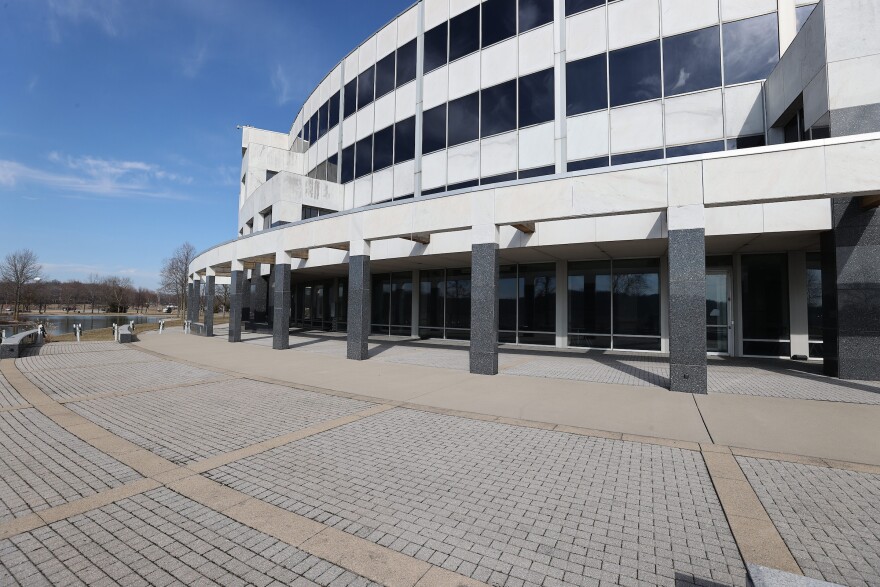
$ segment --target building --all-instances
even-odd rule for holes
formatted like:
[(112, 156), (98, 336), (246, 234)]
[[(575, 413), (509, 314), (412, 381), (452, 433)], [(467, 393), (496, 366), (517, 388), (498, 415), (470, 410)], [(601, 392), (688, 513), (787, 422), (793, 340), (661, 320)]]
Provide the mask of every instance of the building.
[(287, 348), (289, 326), (347, 331), (349, 359), (367, 359), (367, 335), (378, 334), (469, 340), (472, 373), (497, 374), (497, 342), (669, 353), (672, 390), (705, 393), (707, 353), (823, 360), (827, 373), (849, 379), (880, 379), (880, 133), (880, 44), (880, 0), (575, 0), (421, 0), (355, 49), (320, 82), (286, 133), (243, 128), (238, 237), (200, 254), (191, 265), (195, 293), (228, 278), (233, 288), (229, 341), (240, 341), (243, 320), (273, 327), (275, 348)]

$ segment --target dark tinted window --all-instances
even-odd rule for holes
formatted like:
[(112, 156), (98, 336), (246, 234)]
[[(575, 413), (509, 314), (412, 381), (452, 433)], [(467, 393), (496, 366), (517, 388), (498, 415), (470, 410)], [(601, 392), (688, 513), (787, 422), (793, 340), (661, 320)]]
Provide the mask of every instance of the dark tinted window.
[(416, 78), (417, 62), (417, 41), (414, 39), (397, 49), (396, 77), (397, 75), (396, 86), (399, 87)]
[(576, 161), (568, 162), (566, 170), (570, 172), (593, 169), (609, 166), (609, 158), (606, 156)]
[(566, 16), (572, 15), (585, 10), (606, 4), (604, 0), (565, 0), (565, 8)]
[(312, 117), (310, 121), (310, 129), (311, 141), (314, 143), (319, 138), (318, 133), (318, 125), (319, 113), (315, 112)]
[(774, 13), (766, 15), (729, 23), (723, 24), (724, 63), (725, 81), (727, 85), (763, 79), (767, 77), (779, 59), (779, 49), (777, 15)]
[(338, 181), (338, 162), (339, 158), (338, 154), (333, 154), (328, 158), (327, 163), (327, 177), (328, 181), (334, 182), (334, 183)]
[(479, 93), (475, 93), (450, 101), (448, 105), (448, 146), (452, 146), (474, 140), (479, 137)]
[(700, 143), (666, 148), (666, 156), (667, 158), (702, 154), (721, 151), (724, 151), (724, 141), (713, 141)]
[(425, 154), (433, 152), (446, 147), (446, 103), (423, 112), (423, 125), (422, 150)]
[(516, 32), (517, 0), (486, 0), (482, 6), (482, 46), (485, 47), (514, 36)]
[(663, 42), (664, 76), (665, 95), (669, 96), (721, 86), (721, 52), (719, 30), (716, 26), (692, 32), (665, 38)]
[(342, 150), (341, 177), (341, 183), (348, 183), (354, 179), (354, 144)]
[[(615, 336), (615, 347), (624, 347), (618, 344), (617, 335), (659, 336), (661, 316), (660, 304), (659, 261), (655, 259), (613, 261), (613, 301), (612, 305), (613, 321), (613, 332)], [(636, 341), (627, 341), (631, 344)]]
[(356, 161), (355, 168), (355, 177), (359, 178), (372, 172), (372, 151), (373, 135), (363, 138), (356, 143), (355, 157)]
[(323, 137), (326, 133), (328, 129), (328, 118), (329, 102), (324, 104), (319, 108), (318, 131), (318, 138)]
[(481, 136), (485, 137), (516, 129), (517, 125), (516, 92), (516, 79), (482, 90), (481, 113)]
[(549, 121), (554, 119), (554, 71), (552, 67), (548, 69), (519, 78), (519, 126), (524, 127)]
[(394, 162), (397, 163), (412, 160), (415, 155), (415, 116), (395, 123)]
[(446, 64), (448, 60), (448, 36), (447, 31), (448, 23), (444, 23), (428, 31), (424, 35), (424, 73), (427, 73)]
[(332, 129), (334, 127), (339, 123), (340, 96), (339, 91), (330, 97), (329, 104), (329, 124), (328, 128)]
[(449, 22), (450, 30), (450, 37), (449, 60), (453, 61), (461, 57), (465, 56), (478, 50), (480, 45), (480, 41), (479, 37), (480, 31), (480, 7), (477, 6), (469, 10), (452, 18)]
[(777, 340), (789, 338), (789, 308), (788, 263), (786, 254), (741, 255), (742, 313), (743, 339)]
[(373, 169), (376, 171), (383, 169), (392, 165), (393, 161), (393, 151), (394, 129), (392, 125), (375, 133), (373, 147), (374, 151), (373, 158)]
[(611, 107), (660, 98), (661, 94), (660, 57), (660, 44), (658, 39), (650, 42), (613, 51), (609, 55)]
[(519, 0), (519, 29), (520, 33), (524, 32), (553, 21), (553, 4), (554, 0)]
[(302, 136), (304, 141), (309, 142), (311, 141), (310, 132), (310, 127), (309, 129), (310, 121), (306, 120), (303, 127)]
[(358, 76), (358, 103), (357, 108), (359, 110), (373, 102), (374, 95), (375, 66), (372, 66)]
[(356, 112), (357, 108), (356, 104), (357, 102), (357, 77), (346, 84), (344, 88), (344, 119)]
[(566, 65), (566, 91), (567, 115), (573, 115), (607, 108), (608, 102), (607, 96), (606, 61), (605, 53), (599, 55), (571, 62)]
[(376, 99), (394, 90), (395, 86), (395, 53), (392, 53), (378, 61), (376, 68)]
[(796, 8), (796, 21), (797, 31), (801, 31), (800, 30), (806, 22), (809, 17), (812, 13), (816, 6), (815, 3), (811, 5), (803, 6)]
[(611, 155), (611, 165), (619, 165), (635, 163), (661, 159), (665, 156), (662, 149), (657, 149), (655, 150), (651, 150), (615, 155)]
[(483, 185), (498, 183), (502, 182), (513, 181), (517, 179), (517, 172), (511, 172), (503, 174), (489, 177), (485, 177), (481, 179), (480, 183)]
[(519, 171), (519, 179), (525, 179), (556, 174), (555, 166), (551, 165), (552, 166), (548, 166)]
[(727, 144), (728, 150), (744, 149), (765, 146), (765, 139), (764, 135), (754, 135), (750, 136), (739, 137), (732, 139), (728, 139)]

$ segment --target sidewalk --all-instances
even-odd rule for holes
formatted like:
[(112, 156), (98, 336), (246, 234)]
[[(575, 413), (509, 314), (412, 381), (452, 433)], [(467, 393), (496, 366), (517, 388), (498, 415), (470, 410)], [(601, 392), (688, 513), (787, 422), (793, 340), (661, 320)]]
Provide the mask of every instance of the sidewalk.
[(255, 344), (229, 344), (224, 337), (204, 338), (173, 332), (142, 337), (137, 347), (209, 367), (229, 370), (249, 377), (273, 379), (308, 388), (321, 389), (437, 408), (672, 440), (714, 444), (771, 452), (874, 465), (880, 465), (880, 406), (848, 403), (711, 393), (703, 397), (674, 393), (664, 389), (523, 376), (479, 376), (456, 370), (368, 360), (360, 362), (293, 349), (278, 351)]

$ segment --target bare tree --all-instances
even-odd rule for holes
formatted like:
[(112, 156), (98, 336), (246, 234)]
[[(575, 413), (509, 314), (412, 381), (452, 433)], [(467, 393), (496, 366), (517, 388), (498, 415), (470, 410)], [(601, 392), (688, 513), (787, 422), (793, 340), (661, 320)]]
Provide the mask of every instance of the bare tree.
[(105, 300), (109, 312), (114, 313), (126, 313), (133, 297), (134, 289), (132, 282), (130, 278), (123, 278), (115, 277), (109, 277), (104, 280)]
[(14, 299), (13, 320), (17, 322), (19, 313), (19, 305), (23, 288), (29, 283), (40, 277), (42, 268), (35, 253), (29, 249), (22, 249), (7, 255), (0, 267), (0, 277), (11, 284), (14, 292)]
[(171, 257), (165, 260), (160, 276), (160, 291), (174, 296), (177, 301), (178, 317), (187, 305), (186, 295), (189, 267), (195, 256), (196, 252), (195, 248), (190, 242), (185, 242), (174, 251)]

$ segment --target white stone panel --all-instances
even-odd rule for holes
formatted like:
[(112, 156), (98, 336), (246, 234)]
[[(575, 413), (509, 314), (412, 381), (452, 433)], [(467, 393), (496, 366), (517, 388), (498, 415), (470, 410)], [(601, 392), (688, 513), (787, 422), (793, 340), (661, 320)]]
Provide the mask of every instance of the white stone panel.
[(487, 138), (482, 140), (481, 157), (481, 177), (488, 177), (516, 171), (517, 167), (517, 149), (518, 139), (517, 132), (513, 131)]
[(719, 7), (717, 1), (697, 0), (661, 0), (662, 16), (662, 27), (664, 36), (673, 35), (718, 24), (719, 20)]
[(566, 19), (566, 60), (572, 61), (605, 52), (607, 47), (606, 9), (604, 6), (599, 8), (581, 13)]
[(399, 197), (412, 194), (414, 193), (414, 182), (415, 166), (414, 161), (410, 161), (398, 164), (393, 167), (394, 173), (394, 196)]
[(726, 124), (726, 136), (742, 136), (754, 134), (763, 134), (764, 128), (763, 90), (760, 83), (749, 84), (725, 88), (724, 92)]
[(519, 130), (519, 169), (527, 169), (554, 164), (554, 124), (550, 122)]
[(344, 59), (344, 83), (348, 83), (359, 75), (358, 52), (356, 49)]
[(849, 144), (830, 144), (825, 147), (827, 194), (876, 192), (876, 187), (880, 182), (880, 166), (876, 165), (880, 157), (880, 139)]
[(390, 167), (372, 174), (373, 184), (371, 197), (373, 203), (389, 200), (393, 197), (394, 169)]
[(324, 161), (327, 157), (328, 147), (328, 136), (326, 135), (317, 141), (316, 152), (317, 162), (320, 163)]
[(462, 13), (471, 8), (479, 4), (481, 0), (449, 0), (449, 14), (450, 18)]
[(611, 139), (611, 147), (612, 153), (621, 153), (659, 148), (663, 146), (663, 124), (662, 107), (660, 101), (655, 101), (612, 109), (610, 117)]
[(697, 161), (692, 162), (669, 165), (667, 172), (668, 176), (668, 206), (674, 206), (703, 205), (702, 163)]
[(395, 20), (387, 25), (377, 34), (376, 57), (377, 61), (395, 51), (397, 47), (397, 21)]
[(332, 95), (339, 91), (341, 86), (341, 77), (342, 65), (340, 64), (334, 68), (333, 72), (329, 75), (330, 81), (330, 94)]
[(405, 119), (415, 115), (416, 111), (416, 83), (413, 81), (399, 88), (395, 91), (396, 97), (395, 103), (396, 107), (396, 113), (395, 117), (396, 121)]
[(374, 110), (375, 104), (372, 103), (357, 112), (355, 116), (357, 120), (357, 141), (373, 133), (374, 129)]
[(447, 184), (453, 184), (478, 178), (480, 174), (480, 144), (478, 140), (473, 142), (451, 148), (448, 151), (448, 159)]
[(660, 17), (659, 0), (621, 0), (608, 5), (608, 24), (609, 46), (611, 50), (642, 43), (659, 37), (660, 31)]
[(568, 158), (570, 161), (591, 158), (608, 154), (609, 142), (609, 114), (608, 110), (604, 110), (567, 119)]
[(448, 66), (444, 66), (433, 71), (425, 75), (423, 79), (423, 108), (426, 110), (443, 103), (447, 102), (448, 90)]
[(804, 90), (803, 95), (804, 122), (805, 128), (810, 128), (829, 111), (829, 102), (827, 68), (823, 68), (810, 82)]
[(666, 145), (686, 144), (721, 139), (724, 135), (722, 97), (721, 90), (718, 89), (667, 99), (665, 103)]
[(326, 135), (328, 147), (327, 152), (332, 155), (334, 153), (338, 151), (340, 127), (339, 124), (328, 131), (328, 134)]
[(368, 175), (354, 181), (354, 208), (365, 206), (370, 204), (372, 200), (372, 176)]
[(553, 66), (553, 25), (547, 25), (528, 32), (519, 36), (519, 75), (521, 76), (546, 69)]
[(596, 242), (596, 218), (579, 218), (563, 220), (551, 221), (540, 223), (535, 227), (539, 238), (540, 244), (544, 246), (562, 244)]
[(727, 21), (736, 20), (769, 13), (777, 10), (777, 0), (721, 0), (721, 6), (722, 20)]
[(419, 6), (414, 6), (398, 18), (397, 25), (397, 31), (398, 37), (397, 41), (398, 47), (402, 46), (411, 40), (416, 38), (418, 30), (418, 24)]
[(706, 223), (705, 232), (707, 236), (745, 234), (759, 234), (764, 231), (763, 216), (763, 206), (759, 204), (752, 205), (726, 206), (705, 209)]
[(375, 121), (374, 125), (376, 129), (382, 129), (393, 123), (395, 118), (395, 92), (387, 94), (375, 102)]
[(447, 153), (445, 149), (422, 157), (422, 189), (427, 190), (446, 185), (447, 157)]
[(829, 106), (832, 110), (878, 103), (880, 99), (880, 54), (871, 55), (828, 64)]
[(645, 213), (598, 217), (596, 221), (596, 242), (607, 242), (631, 240), (656, 239), (664, 237), (664, 214), (660, 212), (649, 212)]
[(517, 41), (515, 37), (501, 42), (481, 51), (481, 87), (486, 88), (517, 77)]
[(351, 116), (343, 121), (342, 125), (343, 131), (343, 139), (342, 143), (344, 148), (355, 142), (356, 138), (357, 124), (357, 116)]
[(791, 232), (825, 230), (831, 229), (831, 205), (829, 199), (816, 199), (800, 201), (767, 203), (763, 205), (764, 227), (764, 232)]
[(479, 51), (456, 61), (449, 65), (449, 99), (450, 101), (477, 91), (480, 87), (480, 58)]
[(344, 185), (344, 202), (343, 209), (350, 209), (354, 207), (354, 182), (350, 182)]
[(364, 71), (376, 62), (376, 34), (360, 46), (358, 50), (358, 62), (359, 72)]
[(425, 32), (448, 20), (449, 12), (448, 0), (424, 0), (424, 10)]

